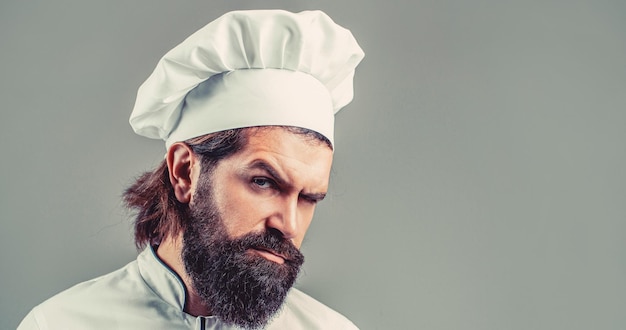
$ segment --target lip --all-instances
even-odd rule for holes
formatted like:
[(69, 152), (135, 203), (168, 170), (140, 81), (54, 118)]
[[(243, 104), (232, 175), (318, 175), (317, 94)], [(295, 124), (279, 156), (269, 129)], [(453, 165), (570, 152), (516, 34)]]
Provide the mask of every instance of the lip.
[(270, 261), (280, 264), (284, 264), (286, 260), (286, 257), (273, 251), (267, 249), (259, 248), (252, 248), (249, 250)]

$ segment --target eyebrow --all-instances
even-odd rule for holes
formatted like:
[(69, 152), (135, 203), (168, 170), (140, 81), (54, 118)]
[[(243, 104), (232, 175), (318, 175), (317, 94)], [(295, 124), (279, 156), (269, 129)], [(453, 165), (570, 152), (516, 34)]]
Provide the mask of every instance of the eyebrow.
[[(253, 162), (247, 167), (250, 169), (260, 169), (265, 171), (271, 176), (273, 180), (275, 180), (277, 184), (285, 186), (290, 186), (285, 179), (281, 177), (277, 171), (271, 165), (266, 162), (262, 160), (257, 160)], [(302, 192), (298, 195), (306, 199), (311, 200), (317, 202), (322, 201), (326, 197), (327, 193), (302, 193)]]
[(260, 169), (265, 171), (270, 174), (275, 181), (280, 185), (286, 185), (286, 180), (282, 178), (274, 168), (266, 162), (262, 160), (256, 160), (247, 168), (252, 169)]
[(313, 201), (318, 202), (322, 201), (326, 196), (326, 193), (300, 193), (300, 196), (306, 197), (305, 198)]

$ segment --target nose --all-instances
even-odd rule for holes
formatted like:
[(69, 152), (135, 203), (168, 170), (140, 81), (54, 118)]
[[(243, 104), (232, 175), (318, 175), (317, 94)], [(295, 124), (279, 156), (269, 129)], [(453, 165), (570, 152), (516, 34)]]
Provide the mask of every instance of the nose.
[(282, 235), (285, 239), (293, 239), (297, 237), (299, 228), (298, 205), (298, 198), (284, 199), (278, 206), (276, 211), (267, 221), (267, 227), (280, 231)]

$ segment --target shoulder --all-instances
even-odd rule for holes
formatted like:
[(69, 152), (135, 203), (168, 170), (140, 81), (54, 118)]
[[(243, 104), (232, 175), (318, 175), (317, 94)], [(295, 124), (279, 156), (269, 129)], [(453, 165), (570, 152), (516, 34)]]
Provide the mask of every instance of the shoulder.
[(282, 310), (275, 320), (270, 325), (269, 329), (341, 329), (358, 329), (353, 323), (344, 316), (306, 294), (298, 289), (292, 288), (286, 298)]
[(139, 273), (135, 260), (124, 267), (113, 272), (78, 284), (57, 294), (38, 305), (25, 317), (18, 329), (82, 329), (93, 328), (107, 317), (122, 309), (131, 309), (133, 298), (139, 296), (149, 297), (152, 293), (147, 290)]
[[(45, 329), (56, 329), (55, 325), (62, 322), (67, 324), (68, 320), (80, 318), (84, 314), (87, 309), (93, 309), (93, 304), (99, 300), (101, 294), (104, 290), (98, 289), (111, 279), (120, 276), (120, 269), (116, 272), (77, 284), (51, 297), (33, 308), (18, 326), (18, 330)], [(73, 328), (70, 324), (68, 328)]]
[(70, 288), (65, 290), (43, 302), (40, 306), (44, 307), (61, 306), (66, 306), (76, 304), (82, 305), (89, 304), (96, 301), (109, 300), (119, 297), (118, 293), (121, 293), (128, 290), (134, 291), (142, 287), (137, 285), (141, 280), (136, 261), (133, 261), (125, 266), (108, 274), (77, 284)]

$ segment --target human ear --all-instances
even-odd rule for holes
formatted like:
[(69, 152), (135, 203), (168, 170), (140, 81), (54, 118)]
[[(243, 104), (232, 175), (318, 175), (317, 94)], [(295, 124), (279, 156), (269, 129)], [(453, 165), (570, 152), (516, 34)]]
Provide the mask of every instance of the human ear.
[(192, 195), (192, 187), (193, 177), (192, 172), (196, 159), (192, 150), (186, 143), (178, 142), (172, 145), (168, 150), (166, 158), (169, 174), (169, 179), (174, 191), (177, 200), (182, 203), (189, 203)]

